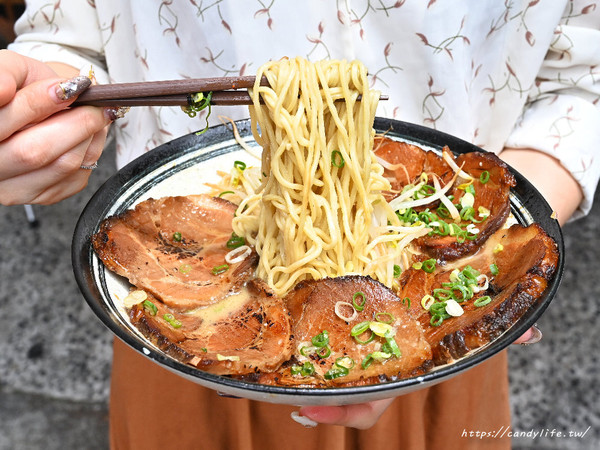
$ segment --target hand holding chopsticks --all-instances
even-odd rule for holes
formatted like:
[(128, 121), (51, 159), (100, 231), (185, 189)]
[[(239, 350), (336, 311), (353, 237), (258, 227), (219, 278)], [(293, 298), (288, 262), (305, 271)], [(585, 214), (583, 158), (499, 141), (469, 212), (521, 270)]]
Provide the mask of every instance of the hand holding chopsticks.
[[(250, 105), (252, 101), (247, 89), (254, 86), (256, 76), (236, 76), (226, 77), (142, 82), (90, 86), (74, 103), (73, 106), (84, 105), (112, 107), (151, 106), (189, 106), (193, 104), (192, 94), (202, 92), (206, 93), (212, 92), (211, 104), (228, 106), (241, 105)], [(267, 79), (263, 76), (260, 85), (268, 85)], [(388, 97), (381, 96), (380, 100), (386, 100)]]

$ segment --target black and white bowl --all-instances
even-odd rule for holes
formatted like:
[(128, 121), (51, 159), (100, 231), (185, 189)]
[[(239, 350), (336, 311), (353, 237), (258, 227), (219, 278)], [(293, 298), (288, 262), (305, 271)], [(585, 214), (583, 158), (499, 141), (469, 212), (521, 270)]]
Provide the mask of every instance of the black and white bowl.
[[(162, 145), (133, 161), (109, 179), (93, 196), (82, 213), (75, 229), (72, 246), (72, 263), (77, 282), (88, 304), (103, 323), (119, 338), (131, 347), (156, 363), (187, 379), (226, 394), (261, 401), (299, 405), (336, 405), (360, 403), (400, 395), (432, 385), (454, 376), (478, 364), (503, 350), (535, 323), (557, 292), (563, 271), (564, 251), (561, 229), (552, 215), (552, 210), (537, 190), (522, 176), (513, 170), (518, 183), (511, 193), (511, 210), (517, 221), (525, 226), (536, 221), (556, 242), (559, 250), (559, 265), (545, 292), (533, 308), (529, 310), (508, 330), (491, 343), (446, 366), (439, 367), (421, 376), (359, 387), (309, 388), (268, 386), (207, 373), (171, 358), (147, 340), (130, 322), (119, 300), (127, 295), (130, 286), (127, 280), (108, 271), (94, 253), (90, 239), (105, 218), (120, 213), (151, 197), (197, 194), (206, 190), (205, 183), (218, 181), (217, 169), (228, 171), (236, 160), (243, 160), (249, 165), (259, 165), (260, 161), (243, 149), (235, 140), (230, 126), (222, 125), (208, 129), (203, 135), (190, 134)], [(471, 144), (449, 135), (425, 127), (377, 117), (374, 128), (388, 137), (409, 142), (424, 148), (439, 151), (447, 144), (456, 154), (482, 150)], [(261, 150), (252, 138), (249, 120), (236, 122), (241, 136), (258, 156)]]

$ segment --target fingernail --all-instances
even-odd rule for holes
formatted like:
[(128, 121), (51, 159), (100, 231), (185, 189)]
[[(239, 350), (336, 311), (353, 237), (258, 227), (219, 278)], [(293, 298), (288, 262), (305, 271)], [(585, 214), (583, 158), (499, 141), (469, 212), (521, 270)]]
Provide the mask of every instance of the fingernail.
[(521, 345), (529, 345), (534, 344), (540, 342), (543, 336), (542, 332), (541, 331), (537, 326), (538, 325), (533, 325), (531, 328), (532, 333), (528, 340), (521, 343)]
[(319, 423), (305, 416), (299, 415), (301, 414), (297, 411), (293, 411), (291, 414), (291, 418), (298, 423), (302, 425), (307, 428), (312, 428), (316, 427)]
[(80, 94), (90, 86), (92, 82), (88, 77), (84, 76), (78, 76), (63, 82), (59, 83), (55, 90), (57, 96), (59, 100), (64, 101), (68, 100)]
[(123, 118), (125, 115), (130, 109), (130, 107), (108, 107), (104, 109), (104, 114), (110, 121), (114, 121), (120, 118)]

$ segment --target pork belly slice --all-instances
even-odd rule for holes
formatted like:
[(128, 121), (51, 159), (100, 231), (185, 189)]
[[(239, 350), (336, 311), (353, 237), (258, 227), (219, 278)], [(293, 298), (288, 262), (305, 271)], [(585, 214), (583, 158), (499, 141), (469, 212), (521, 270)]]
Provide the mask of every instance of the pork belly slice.
[[(481, 219), (478, 213), (480, 207), (489, 210), (489, 216), (481, 222), (474, 224), (479, 231), (475, 239), (458, 242), (455, 236), (428, 235), (418, 239), (417, 243), (424, 252), (437, 259), (449, 261), (458, 259), (476, 252), (479, 248), (492, 234), (503, 226), (510, 212), (510, 205), (509, 196), (511, 187), (516, 186), (516, 181), (506, 165), (495, 155), (491, 153), (472, 152), (460, 155), (456, 160), (457, 165), (474, 178), (475, 199), (473, 207), (476, 213), (475, 217), (479, 220)], [(454, 195), (453, 203), (457, 203), (466, 191), (456, 186), (447, 194)], [(480, 176), (485, 171), (489, 172), (489, 180), (483, 184), (480, 180)], [(472, 222), (462, 221), (458, 224), (464, 227)], [(445, 220), (450, 223), (452, 219)]]
[[(362, 276), (345, 276), (318, 280), (304, 281), (300, 283), (286, 296), (285, 300), (291, 315), (294, 344), (293, 360), (275, 374), (262, 374), (258, 381), (264, 384), (326, 386), (341, 386), (369, 384), (423, 373), (430, 367), (431, 349), (425, 339), (421, 325), (409, 315), (407, 306), (390, 289), (368, 277)], [(381, 362), (375, 361), (364, 370), (361, 366), (362, 361), (368, 354), (381, 349), (383, 338), (377, 337), (371, 342), (365, 345), (359, 344), (351, 334), (353, 326), (365, 321), (375, 321), (375, 314), (384, 312), (393, 315), (394, 338), (401, 353), (401, 357), (393, 357)], [(364, 293), (366, 299), (363, 311), (359, 312), (354, 320), (346, 321), (336, 315), (335, 308), (337, 301), (351, 302), (356, 291)], [(307, 356), (301, 354), (300, 348), (312, 346), (312, 338), (322, 333), (325, 329), (328, 333), (331, 355), (322, 358), (309, 351)], [(326, 379), (325, 374), (335, 366), (336, 358), (349, 357), (354, 361), (354, 367), (350, 369), (347, 375), (332, 379)], [(292, 375), (292, 366), (302, 366), (306, 361), (316, 369), (313, 376)], [(378, 316), (385, 321), (392, 316)], [(366, 340), (369, 333), (365, 333), (360, 339)]]
[[(418, 239), (417, 244), (422, 251), (437, 259), (451, 261), (473, 253), (497, 230), (504, 224), (510, 212), (509, 196), (511, 187), (516, 186), (516, 181), (505, 163), (492, 153), (473, 152), (459, 155), (455, 160), (457, 165), (474, 178), (473, 185), (475, 189), (475, 202), (473, 206), (476, 219), (482, 219), (478, 214), (480, 206), (489, 211), (489, 216), (480, 223), (475, 224), (479, 232), (474, 240), (457, 241), (456, 236), (427, 235)], [(417, 183), (421, 174), (426, 173), (429, 179), (428, 183), (433, 186), (432, 177), (434, 173), (439, 179), (442, 187), (452, 180), (454, 172), (444, 159), (434, 151), (426, 151), (417, 146), (383, 137), (378, 137), (375, 142), (375, 154), (397, 168), (384, 170), (384, 175), (391, 181), (392, 191), (385, 194), (386, 200), (390, 201), (397, 196), (404, 186)], [(453, 195), (455, 204), (465, 193), (464, 189), (458, 189), (458, 183), (446, 195)], [(438, 200), (431, 204), (415, 208), (417, 210), (428, 208), (434, 210), (440, 205)], [(479, 177), (485, 171), (489, 172), (489, 180), (482, 184)], [(458, 224), (463, 228), (472, 222), (463, 220)], [(446, 218), (447, 223), (453, 222), (453, 218)], [(444, 151), (451, 152), (446, 147)]]
[(376, 137), (374, 143), (374, 148), (375, 154), (393, 166), (398, 166), (393, 169), (386, 168), (384, 174), (391, 182), (393, 191), (399, 191), (406, 185), (411, 183), (418, 178), (423, 171), (426, 152), (414, 145), (403, 142), (396, 141), (383, 137)]
[(385, 137), (379, 136), (375, 138), (374, 147), (375, 154), (380, 158), (392, 165), (393, 169), (385, 168), (384, 175), (391, 182), (392, 191), (385, 194), (386, 199), (389, 201), (396, 197), (406, 185), (416, 183), (422, 173), (434, 173), (440, 177), (442, 181), (442, 185), (450, 181), (453, 175), (451, 167), (445, 162), (441, 156), (431, 151), (426, 151), (415, 145), (393, 140)]
[(225, 255), (232, 250), (225, 245), (232, 235), (231, 223), (237, 206), (225, 200), (204, 195), (192, 195), (147, 200), (120, 215), (106, 219), (101, 225), (99, 232), (92, 237), (93, 248), (108, 269), (128, 279), (130, 283), (149, 292), (170, 307), (187, 309), (215, 303), (231, 290), (241, 285), (253, 275), (258, 258), (254, 251), (243, 261), (233, 264), (222, 274), (214, 275), (213, 268), (226, 264)]
[[(454, 263), (440, 266), (431, 274), (411, 268), (404, 272), (400, 281), (402, 286), (399, 296), (411, 298), (411, 313), (419, 319), (425, 331), (426, 339), (432, 347), (434, 360), (437, 365), (451, 362), (467, 353), (492, 341), (513, 325), (528, 309), (536, 305), (555, 271), (558, 260), (558, 252), (556, 244), (536, 223), (527, 227), (517, 225), (497, 231), (476, 254)], [(460, 303), (464, 310), (463, 316), (446, 318), (441, 325), (436, 327), (430, 325), (431, 314), (421, 306), (421, 299), (449, 280), (450, 272), (455, 269), (461, 270), (468, 265), (489, 277), (489, 287), (487, 291), (477, 293), (473, 299)], [(481, 307), (474, 307), (474, 299), (485, 295), (491, 296), (492, 300), (488, 305)], [(494, 264), (498, 267), (498, 274), (493, 276), (489, 267)]]
[[(282, 300), (271, 292), (263, 281), (252, 279), (237, 292), (231, 294), (215, 304), (185, 312), (176, 311), (161, 303), (157, 299), (152, 300), (158, 310), (156, 314), (142, 304), (135, 305), (130, 312), (131, 321), (148, 339), (168, 354), (182, 362), (193, 365), (204, 371), (220, 375), (244, 375), (260, 371), (271, 371), (276, 369), (290, 357), (292, 349), (291, 329), (288, 312)], [(177, 328), (173, 327), (173, 321), (165, 320), (164, 314), (172, 314)]]

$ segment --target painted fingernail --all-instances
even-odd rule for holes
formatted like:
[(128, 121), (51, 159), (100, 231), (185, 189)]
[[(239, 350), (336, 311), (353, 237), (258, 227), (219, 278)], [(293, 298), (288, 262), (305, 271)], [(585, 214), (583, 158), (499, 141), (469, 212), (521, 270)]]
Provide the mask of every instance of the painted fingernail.
[(68, 100), (78, 95), (84, 91), (90, 86), (92, 82), (88, 77), (84, 76), (78, 76), (63, 82), (59, 83), (55, 90), (57, 96), (59, 100), (64, 101)]
[(110, 121), (114, 121), (120, 118), (123, 118), (125, 115), (130, 109), (130, 107), (108, 107), (104, 109), (104, 114)]
[(541, 330), (536, 326), (538, 325), (534, 325), (530, 328), (532, 333), (528, 340), (521, 343), (521, 345), (529, 345), (534, 344), (540, 342), (543, 336)]
[(298, 411), (293, 411), (291, 414), (291, 418), (298, 423), (302, 425), (307, 428), (312, 428), (316, 427), (319, 423), (305, 416), (300, 415)]

